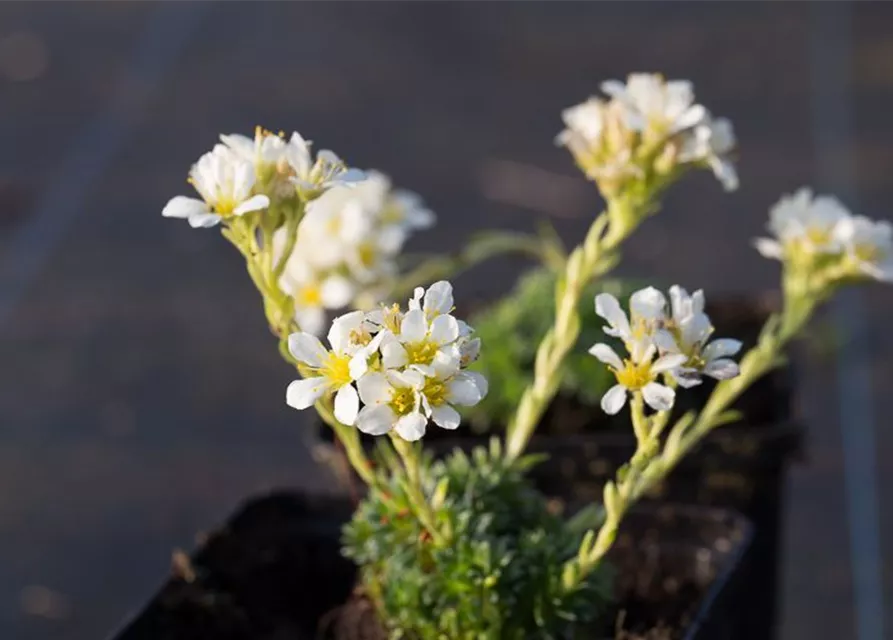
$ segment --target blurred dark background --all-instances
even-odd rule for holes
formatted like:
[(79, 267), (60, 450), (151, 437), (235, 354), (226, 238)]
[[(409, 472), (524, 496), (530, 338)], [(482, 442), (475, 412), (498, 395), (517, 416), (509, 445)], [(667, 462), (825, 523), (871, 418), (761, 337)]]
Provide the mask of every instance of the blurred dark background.
[[(17, 640), (103, 638), (147, 599), (163, 578), (173, 549), (193, 547), (196, 533), (215, 525), (250, 493), (287, 484), (327, 489), (333, 484), (307, 453), (308, 417), (287, 409), (282, 398), (290, 375), (264, 325), (258, 299), (237, 255), (214, 231), (197, 231), (159, 215), (168, 197), (184, 192), (187, 168), (223, 132), (251, 132), (256, 125), (299, 132), (362, 167), (377, 167), (424, 196), (439, 216), (437, 231), (418, 234), (410, 250), (455, 250), (473, 230), (489, 227), (530, 229), (545, 215), (570, 242), (580, 237), (601, 203), (552, 139), (561, 127), (560, 110), (596, 92), (600, 80), (651, 70), (694, 81), (699, 101), (734, 121), (740, 141), (741, 190), (728, 196), (706, 171), (686, 179), (670, 193), (663, 211), (629, 242), (621, 274), (654, 275), (714, 294), (775, 288), (779, 269), (753, 252), (749, 239), (762, 231), (768, 208), (783, 193), (804, 185), (838, 193), (854, 210), (889, 219), (893, 149), (893, 7), (890, 3), (211, 3), (1, 3), (0, 7), (0, 638)], [(893, 290), (877, 286), (849, 298), (823, 320), (836, 331), (845, 359), (818, 347), (799, 353), (799, 410), (809, 428), (809, 452), (789, 482), (781, 638), (880, 639), (881, 606), (893, 596), (893, 506), (888, 491), (893, 475), (893, 433), (884, 400), (893, 390), (890, 368)], [(457, 280), (458, 301), (506, 290), (524, 263), (499, 260)]]

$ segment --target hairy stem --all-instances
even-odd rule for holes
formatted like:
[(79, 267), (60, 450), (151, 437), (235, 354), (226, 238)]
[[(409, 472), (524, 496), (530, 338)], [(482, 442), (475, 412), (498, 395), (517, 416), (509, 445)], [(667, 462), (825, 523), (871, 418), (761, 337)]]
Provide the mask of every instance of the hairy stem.
[(638, 218), (630, 203), (619, 200), (609, 203), (609, 210), (595, 219), (583, 243), (576, 248), (567, 259), (563, 274), (556, 287), (556, 311), (554, 325), (543, 338), (537, 350), (534, 369), (534, 378), (523, 394), (507, 432), (507, 457), (515, 459), (523, 453), (536, 427), (558, 390), (561, 377), (561, 368), (567, 355), (577, 342), (580, 330), (579, 305), (584, 289), (593, 279), (609, 272), (617, 261), (617, 250), (620, 244), (634, 229), (635, 223), (624, 223)]
[(444, 540), (437, 526), (433, 511), (423, 491), (421, 473), (421, 466), (417, 447), (395, 434), (391, 434), (391, 439), (394, 446), (403, 463), (407, 478), (407, 487), (408, 495), (416, 515), (437, 545), (443, 544)]

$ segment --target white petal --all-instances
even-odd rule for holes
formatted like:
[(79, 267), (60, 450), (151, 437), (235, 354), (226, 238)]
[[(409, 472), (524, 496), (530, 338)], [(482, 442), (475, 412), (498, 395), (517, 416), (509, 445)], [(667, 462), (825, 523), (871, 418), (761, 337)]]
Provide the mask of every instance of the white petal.
[(192, 228), (209, 228), (219, 224), (222, 218), (218, 215), (214, 213), (203, 213), (201, 214), (197, 214), (191, 215), (187, 220)]
[(288, 343), (288, 347), (291, 354), (299, 361), (312, 367), (318, 367), (322, 365), (323, 360), (327, 357), (328, 353), (318, 338), (305, 332), (289, 334)]
[(696, 369), (686, 368), (680, 368), (671, 372), (671, 376), (675, 379), (679, 386), (686, 388), (691, 388), (700, 385), (702, 382), (699, 373)]
[(364, 349), (360, 349), (350, 360), (348, 366), (350, 375), (353, 380), (358, 380), (368, 372), (368, 362), (369, 352)]
[(458, 427), (461, 420), (459, 413), (451, 406), (446, 404), (432, 408), (431, 417), (435, 424), (443, 428), (452, 430)]
[(741, 341), (728, 338), (713, 340), (705, 347), (702, 353), (702, 357), (707, 361), (711, 361), (728, 356), (734, 355), (739, 352), (742, 346)]
[(328, 380), (324, 377), (316, 377), (293, 381), (288, 385), (286, 396), (286, 401), (288, 405), (296, 409), (306, 409), (313, 405), (318, 399), (324, 395), (329, 388)]
[(421, 413), (414, 412), (399, 418), (396, 423), (395, 428), (397, 432), (404, 440), (411, 441), (415, 441), (424, 436), (426, 430), (427, 420)]
[(270, 202), (268, 196), (264, 195), (256, 195), (243, 202), (233, 210), (233, 215), (242, 215), (249, 212), (265, 209), (269, 206)]
[(425, 376), (417, 371), (410, 369), (402, 371), (391, 370), (387, 372), (387, 377), (390, 383), (394, 386), (401, 387), (419, 388), (425, 383)]
[(642, 390), (643, 397), (645, 401), (649, 406), (658, 411), (665, 411), (672, 408), (675, 397), (675, 393), (672, 388), (653, 382), (646, 385)]
[(356, 390), (350, 383), (341, 387), (335, 395), (334, 402), (334, 414), (337, 420), (343, 424), (348, 425), (353, 425), (357, 417), (359, 409), (359, 398)]
[(767, 238), (757, 238), (754, 242), (754, 246), (761, 255), (767, 258), (781, 260), (783, 257), (783, 250), (781, 245), (777, 241)]
[(625, 313), (620, 306), (619, 302), (613, 295), (606, 293), (600, 293), (595, 298), (595, 310), (598, 315), (606, 320), (613, 329), (615, 329), (620, 337), (625, 337), (630, 335), (630, 327), (628, 319)]
[(723, 380), (733, 378), (739, 375), (740, 371), (737, 363), (729, 359), (721, 358), (708, 363), (704, 368), (703, 373), (718, 380)]
[(432, 374), (442, 379), (450, 378), (457, 373), (461, 366), (461, 353), (457, 353), (451, 349), (441, 349), (435, 355), (432, 365), (434, 373)]
[(365, 405), (375, 405), (389, 402), (391, 398), (392, 387), (385, 375), (379, 372), (371, 372), (358, 380), (357, 384), (359, 391), (359, 395)]
[(354, 289), (349, 280), (341, 276), (329, 276), (321, 285), (320, 294), (324, 307), (330, 309), (336, 309), (341, 308), (349, 304), (354, 294)]
[(388, 433), (393, 427), (397, 418), (390, 406), (384, 404), (367, 406), (360, 410), (355, 421), (355, 426), (362, 432), (371, 435), (382, 435)]
[(609, 345), (602, 343), (598, 343), (589, 348), (589, 353), (594, 356), (602, 362), (617, 370), (623, 369), (623, 364), (621, 359)]
[(248, 195), (255, 182), (255, 174), (253, 165), (247, 162), (241, 162), (233, 169), (232, 197), (238, 201), (244, 200)]
[(449, 382), (447, 398), (448, 402), (464, 406), (472, 406), (478, 403), (482, 398), (482, 393), (477, 383), (477, 381), (464, 376), (458, 376)]
[(472, 382), (478, 389), (482, 400), (488, 394), (489, 386), (488, 379), (481, 373), (474, 371), (466, 371), (459, 374), (458, 377), (470, 379)]
[(387, 369), (397, 369), (406, 365), (408, 361), (408, 354), (402, 344), (395, 340), (391, 340), (381, 344), (382, 364)]
[(451, 312), (453, 308), (453, 289), (451, 284), (447, 281), (440, 281), (431, 285), (425, 294), (424, 299), (423, 309), (428, 317), (430, 318), (440, 314), (447, 314)]
[(311, 307), (313, 308), (296, 308), (295, 313), (295, 319), (300, 329), (304, 332), (315, 336), (321, 334), (324, 329), (325, 321), (325, 314), (321, 308)]
[(671, 333), (666, 330), (663, 329), (656, 331), (652, 338), (655, 346), (663, 353), (677, 353), (680, 351), (680, 347)]
[(450, 315), (439, 315), (431, 322), (430, 331), (430, 336), (433, 341), (439, 345), (441, 345), (453, 342), (459, 337), (459, 325), (456, 319)]
[(335, 318), (328, 333), (327, 338), (333, 350), (337, 353), (344, 353), (350, 345), (350, 337), (352, 332), (360, 328), (363, 324), (365, 320), (365, 313), (359, 310), (344, 314)]
[(627, 390), (624, 386), (617, 384), (607, 391), (601, 399), (601, 406), (604, 412), (610, 415), (616, 414), (622, 409), (626, 402), (627, 394)]
[(401, 323), (401, 340), (404, 342), (417, 342), (422, 340), (426, 337), (428, 326), (423, 310), (418, 309), (414, 309), (407, 312)]
[(651, 369), (652, 373), (660, 373), (674, 369), (685, 363), (688, 358), (684, 354), (680, 354), (668, 354), (660, 357), (652, 364)]
[(208, 205), (202, 200), (197, 199), (184, 196), (176, 196), (167, 203), (162, 211), (163, 217), (184, 218), (188, 218), (200, 214), (205, 214), (209, 212)]
[(630, 312), (635, 316), (651, 320), (661, 318), (664, 314), (666, 304), (666, 300), (663, 294), (654, 287), (647, 287), (632, 294), (630, 301)]

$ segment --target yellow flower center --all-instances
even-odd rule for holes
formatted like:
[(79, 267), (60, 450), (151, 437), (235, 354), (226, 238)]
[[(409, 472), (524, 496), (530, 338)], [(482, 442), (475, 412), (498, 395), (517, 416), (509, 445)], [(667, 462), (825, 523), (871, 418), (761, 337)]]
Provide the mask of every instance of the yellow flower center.
[(435, 378), (427, 378), (423, 387), (422, 392), (426, 397), (431, 406), (439, 406), (446, 403), (448, 390), (446, 382)]
[(654, 377), (651, 371), (651, 362), (645, 362), (637, 365), (632, 360), (625, 360), (623, 369), (614, 371), (617, 381), (625, 387), (631, 390), (639, 390), (652, 381)]
[(372, 341), (372, 336), (364, 326), (356, 329), (351, 330), (349, 334), (349, 340), (351, 344), (363, 346), (367, 345)]
[(381, 222), (385, 224), (395, 224), (401, 222), (404, 217), (404, 212), (402, 207), (395, 202), (389, 201), (382, 210), (380, 214)]
[(407, 354), (408, 364), (413, 364), (430, 365), (438, 351), (438, 345), (428, 340), (423, 340), (418, 342), (404, 344)]
[(300, 289), (295, 297), (299, 305), (309, 307), (319, 306), (322, 304), (321, 291), (319, 286), (315, 284), (311, 284)]
[(401, 311), (398, 304), (394, 303), (391, 307), (383, 306), (382, 308), (383, 322), (384, 327), (392, 333), (398, 336), (400, 332), (401, 316)]
[(827, 244), (831, 241), (831, 230), (825, 227), (817, 226), (814, 225), (807, 228), (806, 232), (806, 236), (810, 243), (816, 246), (823, 246)]
[(882, 256), (881, 252), (877, 246), (863, 243), (864, 244), (859, 244), (854, 247), (854, 253), (857, 259), (862, 262), (872, 263), (879, 262)]
[(397, 416), (403, 416), (412, 412), (415, 408), (415, 394), (412, 388), (406, 387), (401, 387), (392, 389), (391, 398), (388, 404)]
[(358, 248), (358, 257), (361, 264), (366, 267), (369, 267), (373, 265), (377, 256), (376, 248), (370, 243), (362, 243)]
[(340, 355), (333, 353), (329, 353), (318, 370), (320, 374), (324, 376), (334, 384), (340, 387), (349, 384), (352, 380), (349, 367), (351, 357), (347, 355)]

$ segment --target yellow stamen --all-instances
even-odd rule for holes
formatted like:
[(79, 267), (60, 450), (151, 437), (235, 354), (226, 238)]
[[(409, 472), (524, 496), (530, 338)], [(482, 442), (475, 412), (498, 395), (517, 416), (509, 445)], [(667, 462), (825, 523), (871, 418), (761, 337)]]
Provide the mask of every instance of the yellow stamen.
[(445, 381), (434, 378), (427, 378), (423, 387), (422, 392), (426, 397), (431, 406), (439, 406), (446, 403), (448, 391), (447, 385)]
[(403, 416), (412, 412), (415, 408), (415, 394), (412, 388), (406, 387), (401, 387), (392, 389), (391, 398), (388, 404), (397, 416)]
[(320, 306), (322, 302), (321, 297), (321, 291), (319, 286), (315, 284), (311, 284), (300, 289), (295, 297), (297, 302), (302, 306), (314, 307), (315, 306)]
[(318, 370), (320, 374), (324, 376), (337, 386), (343, 386), (349, 384), (352, 380), (349, 367), (351, 357), (347, 355), (340, 355), (333, 353), (329, 353)]
[(427, 340), (423, 340), (418, 342), (404, 344), (407, 354), (409, 364), (415, 364), (428, 365), (432, 363), (439, 348), (437, 344)]
[(631, 390), (637, 390), (642, 388), (654, 380), (654, 375), (651, 371), (651, 362), (644, 362), (638, 365), (630, 360), (625, 360), (623, 369), (614, 371), (617, 381), (625, 387)]

